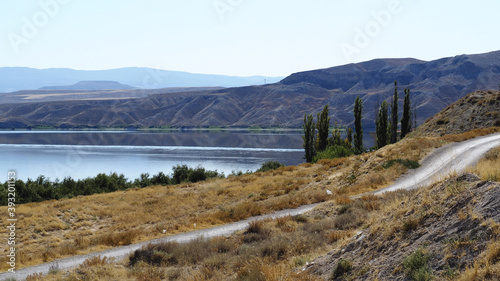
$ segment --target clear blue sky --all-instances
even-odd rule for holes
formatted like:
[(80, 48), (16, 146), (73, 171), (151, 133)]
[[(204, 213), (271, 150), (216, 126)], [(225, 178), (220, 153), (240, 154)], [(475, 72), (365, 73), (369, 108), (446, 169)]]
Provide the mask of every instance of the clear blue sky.
[(328, 67), (378, 58), (397, 57), (412, 57), (427, 60), (456, 55), (488, 52), (500, 49), (500, 19), (500, 0), (473, 1), (389, 0), (360, 0), (356, 1), (334, 0), (79, 0), (1, 0), (0, 5), (0, 66), (24, 66), (38, 68), (62, 67), (91, 70), (136, 66), (201, 73), (246, 76), (254, 75), (285, 76), (298, 71)]

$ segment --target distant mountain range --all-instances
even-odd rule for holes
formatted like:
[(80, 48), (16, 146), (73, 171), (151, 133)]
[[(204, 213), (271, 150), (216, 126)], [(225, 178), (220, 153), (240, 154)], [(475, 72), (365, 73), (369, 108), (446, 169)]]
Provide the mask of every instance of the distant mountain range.
[(134, 87), (113, 81), (81, 81), (75, 84), (66, 86), (46, 86), (39, 89), (41, 90), (116, 90), (137, 89)]
[[(156, 126), (184, 126), (188, 127), (211, 126), (246, 127), (252, 126), (269, 127), (301, 127), (304, 115), (319, 112), (325, 104), (329, 103), (333, 122), (343, 125), (350, 125), (353, 121), (353, 106), (355, 98), (359, 95), (364, 101), (363, 122), (365, 129), (373, 130), (377, 107), (384, 100), (390, 101), (394, 91), (394, 79), (399, 82), (400, 101), (402, 105), (403, 87), (410, 87), (413, 105), (417, 112), (417, 120), (419, 124), (472, 91), (498, 89), (500, 82), (500, 51), (490, 53), (475, 55), (463, 55), (426, 62), (414, 59), (378, 59), (366, 62), (298, 73), (293, 74), (277, 83), (267, 85), (212, 89), (194, 89), (190, 92), (181, 91), (173, 92), (163, 89), (151, 91), (148, 95), (135, 98), (128, 98), (133, 90), (124, 90), (120, 92), (126, 98), (114, 99), (110, 98), (102, 99), (97, 91), (94, 96), (81, 100), (41, 102), (31, 102), (17, 96), (20, 103), (0, 105), (0, 127), (9, 128), (42, 125), (69, 127), (76, 126), (102, 126), (106, 127), (129, 126), (145, 127)], [(37, 100), (37, 91), (30, 91), (30, 99)], [(54, 94), (44, 94), (54, 98)]]
[(244, 77), (217, 75), (197, 74), (175, 71), (171, 71), (149, 68), (141, 68), (135, 67), (106, 70), (88, 71), (60, 68), (42, 69), (38, 69), (23, 67), (2, 67), (0, 70), (0, 92), (11, 92), (23, 90), (34, 90), (49, 86), (52, 90), (55, 87), (72, 85), (82, 81), (112, 81), (138, 88), (147, 89), (156, 89), (170, 87), (233, 87), (253, 85), (259, 85), (267, 83), (274, 83), (279, 81), (284, 77), (270, 77), (258, 76)]

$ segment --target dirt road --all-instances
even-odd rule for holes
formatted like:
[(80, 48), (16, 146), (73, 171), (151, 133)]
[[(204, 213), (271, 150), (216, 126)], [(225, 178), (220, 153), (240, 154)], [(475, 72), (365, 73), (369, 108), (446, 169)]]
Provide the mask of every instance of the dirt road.
[(372, 193), (379, 194), (400, 189), (412, 189), (428, 185), (445, 177), (454, 171), (459, 172), (464, 171), (467, 167), (472, 166), (478, 162), (488, 150), (500, 145), (500, 133), (497, 133), (461, 142), (449, 144), (437, 149), (424, 159), (420, 168), (412, 170), (400, 178), (392, 185)]

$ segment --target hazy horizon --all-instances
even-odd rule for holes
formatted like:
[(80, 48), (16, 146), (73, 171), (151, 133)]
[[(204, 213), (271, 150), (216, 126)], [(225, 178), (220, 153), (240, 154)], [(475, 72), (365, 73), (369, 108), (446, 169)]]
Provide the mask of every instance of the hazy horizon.
[(463, 54), (486, 53), (500, 49), (500, 38), (495, 36), (498, 25), (493, 19), (500, 8), (500, 2), (490, 0), (477, 3), (458, 4), (449, 0), (439, 2), (399, 0), (358, 1), (356, 5), (339, 1), (320, 0), (313, 4), (302, 1), (219, 0), (161, 1), (156, 0), (136, 1), (106, 1), (42, 0), (38, 1), (5, 1), (0, 4), (0, 16), (3, 24), (0, 30), (1, 42), (0, 67), (65, 68), (80, 70), (102, 70), (132, 67), (143, 67), (192, 73), (237, 76), (287, 76), (292, 73), (342, 65), (380, 58), (414, 58), (426, 61)]

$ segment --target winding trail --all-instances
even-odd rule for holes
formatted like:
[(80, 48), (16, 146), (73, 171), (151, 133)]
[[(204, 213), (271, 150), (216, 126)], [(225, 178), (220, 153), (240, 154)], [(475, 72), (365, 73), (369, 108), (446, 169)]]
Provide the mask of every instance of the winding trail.
[[(475, 164), (489, 150), (500, 145), (500, 133), (497, 133), (457, 143), (449, 144), (437, 149), (424, 159), (420, 168), (410, 171), (399, 179), (393, 185), (371, 193), (378, 194), (399, 189), (411, 189), (427, 185), (439, 180), (454, 171), (459, 172), (464, 171), (467, 167)], [(115, 248), (105, 251), (82, 255), (56, 260), (56, 261), (35, 266), (24, 268), (13, 273), (0, 273), (0, 280), (5, 280), (9, 278), (14, 278), (17, 280), (23, 280), (29, 275), (35, 273), (46, 273), (53, 267), (63, 270), (69, 269), (77, 266), (89, 257), (100, 256), (106, 256), (110, 258), (122, 259), (134, 251), (148, 244), (154, 244), (172, 241), (181, 242), (186, 242), (201, 237), (207, 238), (230, 235), (236, 231), (245, 229), (251, 221), (269, 218), (276, 218), (291, 215), (301, 214), (311, 210), (319, 204), (312, 204), (293, 209), (278, 211), (274, 213), (251, 218), (237, 222), (211, 228), (184, 233), (125, 246)]]
[(463, 172), (468, 167), (475, 165), (483, 156), (489, 150), (500, 145), (500, 133), (489, 135), (472, 139), (466, 141), (448, 144), (435, 150), (422, 161), (420, 168), (410, 171), (406, 174), (398, 179), (395, 183), (385, 188), (372, 192), (372, 194), (379, 194), (400, 189), (412, 189), (429, 185), (444, 178), (454, 171), (459, 172)]

